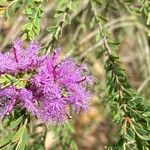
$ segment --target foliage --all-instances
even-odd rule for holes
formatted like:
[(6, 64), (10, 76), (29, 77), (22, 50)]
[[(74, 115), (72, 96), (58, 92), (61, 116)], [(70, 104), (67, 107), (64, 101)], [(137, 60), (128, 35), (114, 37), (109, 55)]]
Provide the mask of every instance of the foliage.
[[(103, 42), (107, 58), (105, 65), (105, 67), (107, 75), (107, 86), (110, 97), (109, 99), (113, 112), (112, 116), (114, 121), (120, 124), (120, 139), (117, 144), (112, 148), (117, 149), (148, 149), (150, 148), (149, 141), (150, 130), (149, 129), (149, 119), (148, 121), (149, 115), (149, 107), (145, 106), (144, 105), (142, 98), (134, 91), (128, 82), (124, 71), (120, 66), (120, 62), (118, 57), (112, 52), (116, 50), (117, 46), (111, 35), (107, 29), (103, 28), (104, 25), (102, 24), (106, 19), (105, 20), (100, 17), (96, 11), (96, 7), (92, 1), (91, 3), (95, 19), (96, 19), (100, 32), (101, 37), (103, 40)], [(96, 1), (97, 6), (102, 4)]]
[[(144, 30), (140, 32), (146, 32), (146, 36), (150, 35), (149, 25), (150, 27), (150, 4), (149, 0), (140, 0), (136, 1), (128, 0), (87, 0), (87, 5), (78, 13), (80, 6), (82, 2), (78, 0), (58, 0), (52, 14), (52, 24), (48, 25), (46, 31), (45, 31), (48, 36), (48, 42), (45, 43), (41, 50), (41, 54), (44, 53), (48, 54), (61, 44), (68, 28), (72, 28), (67, 33), (69, 38), (66, 40), (67, 46), (74, 45), (76, 51), (79, 47), (80, 43), (76, 40), (80, 39), (80, 34), (90, 30), (91, 31), (96, 30), (94, 37), (87, 45), (89, 44), (97, 50), (95, 53), (97, 57), (103, 59), (106, 76), (106, 84), (105, 93), (102, 98), (105, 99), (109, 96), (109, 103), (105, 102), (106, 104), (110, 106), (112, 119), (119, 127), (119, 137), (117, 142), (106, 145), (107, 149), (114, 150), (146, 150), (150, 149), (150, 106), (146, 106), (144, 99), (131, 85), (128, 80), (129, 78), (124, 68), (119, 55), (118, 52), (120, 48), (120, 39), (116, 37), (120, 31), (112, 32), (109, 25), (111, 19), (122, 15), (122, 11), (134, 18), (130, 18), (135, 24), (137, 30)], [(28, 149), (28, 144), (32, 137), (41, 139), (34, 142), (30, 146), (34, 149), (37, 145), (37, 148), (44, 149), (44, 141), (47, 131), (47, 126), (44, 135), (38, 135), (34, 136), (30, 131), (32, 124), (30, 124), (34, 119), (18, 107), (15, 111), (3, 120), (4, 127), (9, 133), (5, 138), (0, 140), (0, 149), (17, 149), (19, 150)], [(26, 17), (26, 21), (22, 25), (20, 34), (24, 40), (32, 40), (41, 35), (40, 29), (41, 30), (42, 17), (44, 15), (48, 1), (40, 0), (16, 0), (6, 1), (4, 0), (5, 4), (1, 6), (0, 15), (2, 14), (9, 20), (14, 15), (20, 12)], [(73, 122), (70, 121), (66, 124), (61, 126), (47, 125), (49, 130), (53, 130), (58, 141), (54, 144), (53, 149), (57, 149), (61, 148), (65, 150), (69, 149), (76, 150), (78, 149), (77, 143), (74, 139), (75, 129)], [(0, 83), (5, 87), (11, 84), (20, 87), (27, 85), (21, 81), (29, 77), (24, 75), (22, 78), (16, 78), (7, 74), (0, 77)], [(73, 55), (82, 60), (85, 54), (81, 52), (78, 53), (75, 51)], [(150, 62), (147, 57), (146, 63), (148, 67)], [(74, 33), (74, 28), (78, 28), (77, 33)], [(89, 16), (84, 20), (85, 15)], [(147, 71), (148, 77), (150, 72)], [(84, 39), (84, 34), (81, 34)], [(148, 41), (146, 46), (149, 46)], [(98, 90), (98, 95), (101, 91)], [(120, 9), (121, 13), (118, 13)], [(73, 39), (74, 35), (76, 39)], [(96, 48), (94, 47), (96, 43)], [(88, 49), (86, 53), (88, 53)]]
[(44, 11), (43, 4), (43, 0), (35, 0), (32, 2), (31, 0), (30, 2), (26, 7), (25, 11), (24, 12), (26, 16), (27, 16), (29, 21), (25, 24), (22, 26), (22, 30), (24, 34), (22, 36), (23, 39), (29, 39), (31, 40), (40, 33), (40, 21)]

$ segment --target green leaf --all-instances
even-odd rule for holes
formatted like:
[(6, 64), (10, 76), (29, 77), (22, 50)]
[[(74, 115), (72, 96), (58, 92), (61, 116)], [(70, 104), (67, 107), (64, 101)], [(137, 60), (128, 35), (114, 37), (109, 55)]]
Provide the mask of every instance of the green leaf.
[(150, 111), (147, 111), (142, 114), (144, 117), (150, 117)]
[(27, 83), (28, 82), (24, 79), (21, 79), (19, 80), (13, 84), (17, 89), (20, 89), (25, 88), (25, 87)]
[(65, 21), (67, 24), (71, 24), (71, 17), (67, 15)]
[(31, 15), (33, 13), (32, 8), (26, 8), (25, 12), (27, 15)]
[(35, 28), (33, 29), (37, 36), (40, 32), (40, 28)]
[(72, 150), (78, 150), (78, 147), (76, 142), (72, 140), (70, 144), (71, 144), (71, 146)]
[(15, 77), (8, 74), (5, 74), (5, 76), (7, 80), (12, 82), (13, 83), (17, 81), (17, 77), (16, 79)]
[(0, 83), (5, 83), (7, 79), (5, 75), (6, 74), (2, 74), (0, 77)]
[(135, 134), (133, 130), (131, 128), (127, 127), (127, 133), (130, 137), (133, 141), (135, 138)]
[(72, 133), (75, 131), (73, 127), (74, 126), (70, 124), (72, 123), (67, 123), (66, 126), (67, 129)]
[(149, 11), (147, 21), (147, 25), (150, 25), (150, 13)]
[(93, 0), (96, 4), (101, 5), (102, 4), (102, 0)]
[(35, 26), (35, 27), (39, 28), (40, 26), (40, 20), (37, 18), (36, 17), (33, 21), (33, 23)]
[(28, 33), (28, 36), (31, 41), (35, 35), (34, 31), (32, 30), (31, 29)]
[(135, 137), (137, 147), (139, 150), (143, 150), (141, 141), (136, 135), (136, 139)]
[(28, 144), (28, 140), (27, 129), (26, 130), (25, 128), (24, 133), (22, 137), (19, 141), (17, 145), (16, 150), (24, 150), (26, 145)]
[(10, 129), (14, 129), (15, 128), (22, 122), (23, 118), (23, 116), (20, 116), (18, 119), (12, 122), (11, 123), (9, 127)]
[(30, 22), (26, 23), (23, 27), (22, 25), (22, 30), (32, 30), (32, 27), (34, 25)]
[(57, 32), (56, 31), (58, 27), (59, 26), (52, 26), (48, 28), (47, 27), (47, 31), (49, 31), (51, 33)]
[(125, 115), (123, 110), (122, 109), (118, 109), (116, 113), (116, 114), (113, 115), (114, 120), (117, 122), (121, 122), (123, 120), (124, 116)]
[(26, 127), (25, 126), (21, 126), (14, 136), (12, 140), (14, 142), (18, 141), (23, 135), (24, 133), (24, 131)]
[(13, 139), (14, 133), (10, 133), (7, 137), (5, 137), (2, 139), (0, 139), (0, 149), (11, 142), (12, 137)]
[(74, 12), (77, 10), (79, 5), (77, 4), (80, 2), (77, 1), (73, 1), (75, 2), (71, 3), (71, 8), (70, 9)]
[(99, 15), (98, 18), (99, 20), (104, 22), (105, 23), (109, 21), (104, 17), (101, 15)]
[(24, 33), (22, 36), (22, 40), (26, 40), (27, 38), (27, 33)]
[(17, 142), (16, 150), (24, 150), (26, 145), (27, 145), (28, 139), (27, 130), (26, 126), (24, 126), (20, 127), (20, 128), (15, 135), (12, 140), (13, 142)]
[(43, 2), (43, 0), (33, 0), (36, 2)]

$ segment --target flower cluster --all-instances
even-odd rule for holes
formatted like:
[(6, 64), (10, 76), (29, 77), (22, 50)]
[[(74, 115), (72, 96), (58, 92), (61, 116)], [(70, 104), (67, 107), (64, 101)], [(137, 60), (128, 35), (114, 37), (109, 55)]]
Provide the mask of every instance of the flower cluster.
[(35, 42), (31, 43), (29, 47), (26, 49), (23, 48), (23, 45), (21, 40), (19, 39), (15, 41), (13, 46), (9, 53), (7, 52), (3, 54), (0, 53), (0, 74), (7, 73), (15, 74), (19, 72), (29, 70), (34, 68), (38, 66), (41, 58), (37, 56), (39, 55), (38, 54), (39, 46), (37, 42)]
[(18, 103), (22, 108), (25, 108), (29, 112), (30, 112), (38, 118), (45, 121), (49, 121), (53, 123), (64, 123), (68, 118), (71, 112), (71, 111), (78, 112), (81, 110), (87, 110), (91, 98), (91, 94), (89, 90), (89, 86), (93, 85), (93, 77), (88, 75), (88, 67), (84, 64), (78, 65), (73, 58), (65, 58), (62, 60), (59, 58), (61, 50), (57, 49), (49, 56), (38, 56), (39, 47), (38, 43), (34, 42), (30, 44), (28, 48), (24, 49), (21, 40), (17, 40), (14, 44), (10, 52), (5, 53), (0, 55), (0, 116), (4, 117), (10, 113)]

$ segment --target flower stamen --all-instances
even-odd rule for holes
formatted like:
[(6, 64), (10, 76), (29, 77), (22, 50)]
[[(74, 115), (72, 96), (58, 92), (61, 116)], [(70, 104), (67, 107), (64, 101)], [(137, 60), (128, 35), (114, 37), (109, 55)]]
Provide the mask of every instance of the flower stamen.
[(78, 81), (75, 82), (78, 84), (85, 81), (86, 79), (86, 77), (84, 77), (84, 78)]
[(15, 47), (13, 47), (13, 50), (15, 61), (18, 63), (17, 53)]

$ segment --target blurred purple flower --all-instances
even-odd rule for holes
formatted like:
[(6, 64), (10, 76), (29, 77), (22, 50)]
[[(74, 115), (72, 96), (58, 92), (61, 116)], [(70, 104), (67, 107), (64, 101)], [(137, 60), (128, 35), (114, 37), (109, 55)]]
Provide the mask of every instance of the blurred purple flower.
[(76, 111), (77, 113), (81, 110), (87, 110), (89, 105), (89, 101), (91, 98), (91, 94), (89, 90), (88, 91), (88, 86), (92, 84), (93, 82), (93, 77), (87, 75), (88, 71), (86, 66), (84, 64), (80, 66), (78, 65), (74, 59), (70, 58), (66, 58), (63, 60), (59, 62), (60, 49), (56, 49), (52, 55), (50, 56), (52, 57), (47, 58), (39, 68), (36, 75), (31, 79), (34, 86), (38, 90), (35, 92), (39, 93), (41, 92), (43, 96), (41, 102), (43, 108), (41, 109), (48, 115), (44, 115), (42, 112), (43, 115), (45, 120), (51, 120), (54, 122), (62, 122), (66, 121), (68, 117), (70, 112), (69, 113), (68, 107), (70, 107)]

